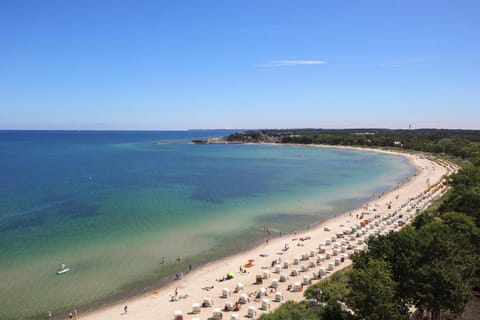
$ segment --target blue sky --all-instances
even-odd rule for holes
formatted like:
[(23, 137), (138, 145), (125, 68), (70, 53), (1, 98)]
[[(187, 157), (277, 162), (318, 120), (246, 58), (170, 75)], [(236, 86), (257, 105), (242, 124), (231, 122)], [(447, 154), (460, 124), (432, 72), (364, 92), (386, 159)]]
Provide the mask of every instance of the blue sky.
[(54, 1), (0, 0), (0, 129), (153, 129), (157, 130), (197, 128), (350, 128), (367, 127), (400, 128), (465, 128), (480, 129), (480, 1), (447, 1), (363, 1), (359, 0), (319, 1), (195, 1), (128, 1), (88, 0)]

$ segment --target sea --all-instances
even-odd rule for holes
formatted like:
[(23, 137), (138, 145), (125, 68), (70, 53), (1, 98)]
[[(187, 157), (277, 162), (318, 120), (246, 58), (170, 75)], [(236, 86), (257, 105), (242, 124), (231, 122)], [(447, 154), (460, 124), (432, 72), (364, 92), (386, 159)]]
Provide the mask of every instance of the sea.
[[(415, 174), (416, 170), (404, 157), (362, 151), (294, 146), (243, 144), (190, 144), (192, 140), (223, 136), (235, 132), (230, 130), (190, 130), (186, 131), (0, 131), (0, 319), (45, 319), (48, 311), (61, 316), (74, 309), (84, 311), (152, 290), (174, 279), (176, 275), (216, 259), (242, 251), (275, 236), (305, 229), (323, 220), (359, 207), (381, 193), (392, 190)], [(71, 269), (61, 276), (55, 273), (63, 262)], [(268, 228), (273, 235), (266, 234), (262, 228)]]

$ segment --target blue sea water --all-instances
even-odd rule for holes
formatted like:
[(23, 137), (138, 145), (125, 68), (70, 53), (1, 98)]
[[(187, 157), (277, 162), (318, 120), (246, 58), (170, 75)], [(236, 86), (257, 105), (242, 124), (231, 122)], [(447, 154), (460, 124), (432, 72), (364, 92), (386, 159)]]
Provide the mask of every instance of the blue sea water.
[[(368, 152), (286, 146), (258, 145), (222, 145), (152, 144), (156, 141), (180, 142), (227, 135), (232, 132), (225, 130), (205, 131), (0, 131), (0, 284), (0, 319), (43, 318), (49, 309), (59, 313), (76, 308), (83, 309), (151, 289), (178, 272), (188, 269), (189, 264), (197, 265), (248, 248), (266, 236), (257, 229), (264, 225), (276, 232), (289, 232), (303, 228), (324, 218), (353, 209), (364, 203), (375, 194), (391, 190), (414, 174), (415, 170), (404, 158)], [(63, 261), (71, 267), (71, 271), (60, 277), (54, 273)], [(179, 263), (174, 259), (180, 255), (185, 259)], [(160, 263), (163, 256), (167, 263)]]

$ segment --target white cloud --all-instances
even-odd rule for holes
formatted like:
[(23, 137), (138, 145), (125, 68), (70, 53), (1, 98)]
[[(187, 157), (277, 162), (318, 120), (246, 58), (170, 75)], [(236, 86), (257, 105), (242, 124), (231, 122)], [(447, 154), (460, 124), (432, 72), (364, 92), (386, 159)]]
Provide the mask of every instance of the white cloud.
[(276, 61), (272, 61), (268, 64), (265, 66), (276, 67), (292, 66), (305, 65), (318, 65), (327, 63), (327, 61), (321, 60), (274, 60)]

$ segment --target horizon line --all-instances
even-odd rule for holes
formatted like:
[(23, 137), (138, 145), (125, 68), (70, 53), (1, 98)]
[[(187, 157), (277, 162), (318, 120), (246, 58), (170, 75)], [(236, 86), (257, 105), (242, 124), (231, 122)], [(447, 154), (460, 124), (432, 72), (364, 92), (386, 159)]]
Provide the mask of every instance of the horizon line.
[(311, 127), (287, 127), (285, 128), (198, 128), (176, 129), (6, 129), (0, 128), (0, 131), (93, 131), (101, 132), (128, 131), (136, 132), (155, 131), (216, 131), (225, 130), (232, 131), (236, 130), (241, 131), (251, 131), (274, 130), (405, 130), (409, 131), (424, 130), (451, 130), (474, 131), (480, 131), (480, 129), (462, 128), (450, 128), (436, 127), (402, 128), (376, 127), (337, 127), (333, 128)]

